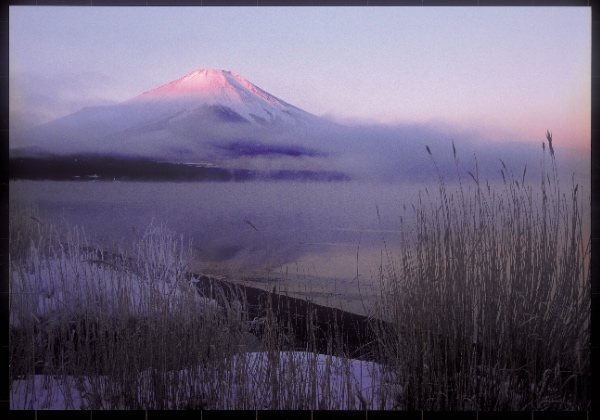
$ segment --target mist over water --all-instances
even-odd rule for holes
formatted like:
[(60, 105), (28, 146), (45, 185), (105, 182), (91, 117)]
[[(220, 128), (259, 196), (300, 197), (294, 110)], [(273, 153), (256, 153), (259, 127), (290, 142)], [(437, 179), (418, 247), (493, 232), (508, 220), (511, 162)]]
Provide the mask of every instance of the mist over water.
[[(356, 254), (359, 247), (364, 258), (375, 250), (382, 250), (384, 237), (392, 246), (400, 229), (400, 214), (403, 204), (410, 203), (419, 190), (416, 186), (351, 182), (322, 183), (318, 182), (179, 183), (88, 182), (16, 181), (11, 183), (11, 200), (15, 203), (36, 203), (42, 215), (60, 223), (62, 218), (70, 224), (82, 227), (93, 241), (108, 243), (122, 239), (130, 239), (143, 233), (150, 223), (165, 224), (172, 230), (192, 237), (198, 260), (253, 271), (265, 266), (278, 267), (288, 264), (304, 264), (297, 269), (319, 275), (341, 277), (356, 274)], [(353, 266), (332, 269), (341, 259), (351, 261)], [(310, 255), (320, 256), (314, 260), (309, 259)], [(336, 256), (335, 262), (326, 256)]]
[[(167, 183), (163, 182), (94, 182), (10, 181), (11, 204), (36, 204), (42, 215), (60, 224), (62, 220), (83, 228), (93, 243), (108, 244), (141, 236), (151, 223), (166, 224), (169, 229), (192, 238), (197, 261), (227, 276), (280, 276), (285, 270), (330, 279), (376, 278), (381, 267), (400, 254), (400, 230), (410, 231), (415, 218), (411, 208), (419, 202), (419, 190), (427, 200), (436, 201), (440, 174), (451, 190), (458, 186), (457, 173), (450, 142), (429, 143), (436, 163), (422, 149), (426, 139), (414, 146), (414, 150), (383, 149), (387, 143), (382, 135), (378, 144), (383, 150), (356, 149), (343, 163), (356, 180), (340, 182), (280, 181)], [(525, 180), (539, 191), (541, 150), (526, 144), (513, 150), (506, 145), (487, 146), (477, 154), (477, 163), (462, 144), (457, 146), (459, 153), (459, 174), (464, 187), (474, 186), (469, 171), (496, 186), (502, 187), (500, 173), (502, 156), (516, 180), (523, 180), (523, 167), (527, 164)], [(572, 174), (584, 193), (589, 194), (589, 161), (562, 156), (558, 161), (563, 192), (569, 194)], [(546, 154), (548, 170), (551, 161)]]

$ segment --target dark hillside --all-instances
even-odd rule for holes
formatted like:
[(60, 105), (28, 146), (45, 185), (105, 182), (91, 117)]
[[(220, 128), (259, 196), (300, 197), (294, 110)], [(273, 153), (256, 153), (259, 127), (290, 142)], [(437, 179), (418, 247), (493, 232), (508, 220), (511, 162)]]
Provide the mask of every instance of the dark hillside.
[(98, 156), (57, 156), (55, 157), (22, 157), (9, 159), (9, 179), (14, 180), (18, 179), (29, 180), (79, 181), (152, 181), (191, 182), (214, 181), (223, 182), (230, 181), (275, 180), (318, 181), (346, 181), (350, 179), (345, 173), (331, 171), (285, 170), (263, 171), (240, 169), (231, 169), (198, 164), (159, 162), (142, 159), (132, 159)]

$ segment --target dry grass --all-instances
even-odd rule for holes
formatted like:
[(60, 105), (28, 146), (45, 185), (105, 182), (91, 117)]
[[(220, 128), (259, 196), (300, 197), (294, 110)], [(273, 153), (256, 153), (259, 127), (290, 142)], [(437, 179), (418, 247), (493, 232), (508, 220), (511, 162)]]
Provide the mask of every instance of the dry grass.
[(578, 195), (578, 185), (572, 185), (567, 196), (560, 188), (554, 150), (550, 146), (550, 170), (544, 148), (540, 183), (534, 188), (526, 180), (526, 168), (517, 179), (502, 162), (503, 189), (497, 190), (481, 180), (477, 171), (468, 173), (468, 180), (461, 179), (456, 150), (453, 145), (459, 188), (453, 191), (439, 172), (439, 190), (434, 194), (424, 193), (412, 210), (416, 228), (406, 232), (402, 238), (406, 250), (397, 260), (391, 257), (382, 277), (382, 294), (380, 316), (390, 321), (394, 327), (380, 331), (382, 357), (396, 372), (406, 390), (402, 403), (406, 409), (442, 410), (584, 410), (589, 406), (590, 338), (590, 295), (589, 240), (583, 237), (582, 218), (583, 199)]

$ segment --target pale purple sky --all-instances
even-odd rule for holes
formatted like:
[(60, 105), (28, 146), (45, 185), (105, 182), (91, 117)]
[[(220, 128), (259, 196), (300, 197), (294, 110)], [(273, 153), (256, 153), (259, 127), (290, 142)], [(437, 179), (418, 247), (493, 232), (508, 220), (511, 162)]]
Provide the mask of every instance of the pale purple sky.
[(441, 124), (482, 133), (482, 139), (541, 141), (547, 128), (574, 149), (590, 152), (591, 18), (590, 8), (501, 7), (454, 8), (364, 8), (179, 8), (19, 7), (10, 7), (10, 120), (12, 132), (24, 126), (46, 122), (85, 107), (120, 102), (171, 81), (199, 68), (217, 68), (233, 71), (281, 99), (314, 114), (349, 123), (416, 123)]

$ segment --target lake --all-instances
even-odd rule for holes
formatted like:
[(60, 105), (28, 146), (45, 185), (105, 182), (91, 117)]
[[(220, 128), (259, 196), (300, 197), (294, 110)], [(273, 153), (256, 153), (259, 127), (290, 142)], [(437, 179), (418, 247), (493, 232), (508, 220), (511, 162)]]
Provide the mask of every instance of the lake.
[(416, 203), (418, 191), (423, 185), (359, 182), (219, 182), (185, 183), (10, 181), (10, 198), (12, 202), (36, 204), (42, 216), (59, 223), (63, 221), (82, 227), (93, 242), (110, 243), (115, 240), (130, 239), (142, 233), (151, 223), (164, 224), (171, 230), (191, 236), (196, 252), (196, 259), (231, 275), (233, 270), (241, 277), (291, 272), (323, 278), (352, 279), (357, 277), (357, 252), (359, 277), (370, 278), (378, 272), (385, 246), (391, 253), (399, 244), (400, 219), (404, 206)]
[[(266, 280), (276, 280), (298, 296), (319, 293), (323, 304), (329, 304), (328, 298), (345, 298), (347, 309), (362, 312), (362, 296), (377, 293), (380, 276), (400, 254), (400, 235), (403, 217), (405, 231), (410, 231), (414, 216), (411, 204), (417, 204), (419, 191), (428, 190), (433, 200), (437, 198), (438, 187), (437, 183), (413, 182), (392, 183), (351, 181), (345, 182), (314, 182), (280, 181), (168, 183), (160, 182), (10, 181), (10, 203), (36, 205), (42, 217), (58, 224), (66, 222), (83, 228), (93, 244), (109, 244), (123, 239), (130, 240), (141, 236), (151, 223), (167, 226), (171, 230), (192, 238), (195, 257), (191, 264), (193, 271), (227, 277), (232, 280), (246, 280), (258, 285)], [(584, 217), (584, 231), (589, 233), (589, 206)], [(560, 182), (567, 194), (572, 180), (565, 178)], [(585, 203), (590, 192), (586, 187), (587, 193), (581, 190)]]

